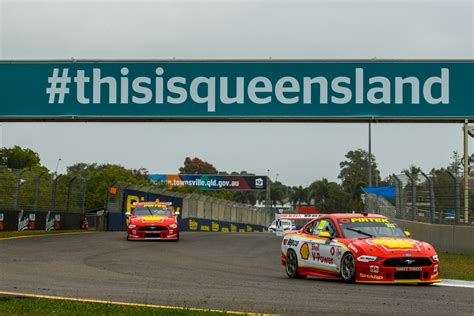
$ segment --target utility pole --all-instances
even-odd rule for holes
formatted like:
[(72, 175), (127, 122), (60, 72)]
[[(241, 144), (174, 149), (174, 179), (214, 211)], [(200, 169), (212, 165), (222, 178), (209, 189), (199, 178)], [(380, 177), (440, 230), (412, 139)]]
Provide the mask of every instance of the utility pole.
[(368, 160), (368, 186), (371, 187), (372, 187), (372, 162), (371, 155), (372, 157), (371, 141), (371, 121), (369, 121), (368, 140), (368, 149), (369, 153)]
[(469, 175), (469, 165), (468, 144), (468, 120), (465, 120), (464, 127), (464, 156), (463, 160), (464, 166), (464, 185), (463, 183), (464, 189), (464, 222), (467, 224), (469, 221), (468, 215), (469, 203), (468, 181)]
[(270, 199), (270, 189), (271, 191), (270, 184), (270, 169), (267, 169), (267, 183), (266, 181), (267, 186), (266, 190), (265, 207), (266, 209), (270, 209), (271, 208)]

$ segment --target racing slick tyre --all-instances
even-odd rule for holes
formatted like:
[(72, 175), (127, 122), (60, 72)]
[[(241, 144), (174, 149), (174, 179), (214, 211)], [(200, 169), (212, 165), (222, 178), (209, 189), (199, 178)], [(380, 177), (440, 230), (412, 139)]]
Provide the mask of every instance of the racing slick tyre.
[(297, 254), (291, 249), (287, 250), (285, 269), (288, 276), (288, 277), (292, 278), (301, 279), (306, 278), (306, 275), (302, 275), (298, 273), (298, 263)]
[(341, 276), (344, 281), (352, 283), (355, 282), (356, 270), (356, 264), (354, 256), (350, 252), (346, 252), (348, 253), (345, 253), (341, 260)]

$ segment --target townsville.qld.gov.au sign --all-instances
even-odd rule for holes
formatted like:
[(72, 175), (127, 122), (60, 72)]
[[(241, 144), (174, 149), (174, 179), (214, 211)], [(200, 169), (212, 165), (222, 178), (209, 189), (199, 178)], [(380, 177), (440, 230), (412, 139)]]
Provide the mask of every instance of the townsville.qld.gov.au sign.
[(156, 61), (0, 61), (0, 120), (198, 120), (317, 120), (377, 119), (382, 120), (461, 120), (474, 118), (474, 64), (472, 60), (460, 61), (241, 61)]

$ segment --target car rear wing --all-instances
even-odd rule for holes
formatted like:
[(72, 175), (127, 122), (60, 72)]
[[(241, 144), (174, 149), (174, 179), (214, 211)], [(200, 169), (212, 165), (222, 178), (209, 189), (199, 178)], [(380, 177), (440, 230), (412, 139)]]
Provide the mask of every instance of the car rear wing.
[(317, 218), (323, 215), (324, 214), (274, 214), (276, 215), (276, 219), (287, 220), (311, 220), (315, 218)]
[(276, 227), (275, 232), (277, 236), (282, 236), (284, 235), (284, 231), (283, 226), (281, 221), (284, 220), (311, 220), (319, 217), (323, 215), (324, 214), (284, 214), (276, 213), (275, 216), (276, 223)]

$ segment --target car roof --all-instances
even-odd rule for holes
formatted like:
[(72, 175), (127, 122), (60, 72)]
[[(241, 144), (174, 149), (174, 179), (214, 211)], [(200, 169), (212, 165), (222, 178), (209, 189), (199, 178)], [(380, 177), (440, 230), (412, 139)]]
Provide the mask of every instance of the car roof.
[(369, 213), (334, 213), (330, 214), (325, 214), (314, 220), (317, 220), (323, 218), (329, 218), (334, 220), (344, 218), (386, 218), (388, 217), (379, 214)]

